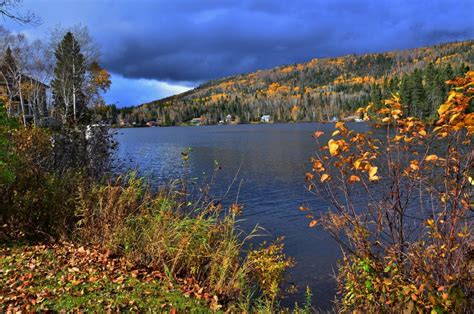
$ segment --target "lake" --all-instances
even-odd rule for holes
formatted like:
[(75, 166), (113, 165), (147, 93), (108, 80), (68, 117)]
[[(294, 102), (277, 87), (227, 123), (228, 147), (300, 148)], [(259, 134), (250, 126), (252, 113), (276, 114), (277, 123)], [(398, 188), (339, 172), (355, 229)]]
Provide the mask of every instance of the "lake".
[[(298, 292), (286, 298), (282, 303), (287, 306), (303, 302), (306, 285), (311, 288), (313, 295), (313, 305), (321, 309), (329, 309), (335, 294), (335, 283), (333, 275), (340, 252), (336, 243), (320, 229), (307, 227), (309, 222), (304, 213), (298, 210), (299, 206), (304, 205), (314, 209), (323, 209), (328, 207), (325, 201), (309, 193), (305, 187), (305, 174), (310, 168), (309, 158), (319, 149), (312, 135), (315, 130), (323, 130), (326, 134), (320, 139), (327, 143), (327, 137), (334, 129), (334, 124), (301, 123), (303, 124), (271, 124), (149, 128), (119, 129), (116, 137), (119, 143), (118, 156), (125, 167), (136, 168), (143, 174), (150, 176), (152, 183), (159, 184), (184, 175), (181, 152), (191, 147), (190, 159), (188, 167), (191, 177), (206, 178), (212, 173), (216, 161), (221, 167), (213, 191), (218, 196), (224, 194), (237, 174), (237, 178), (229, 196), (230, 200), (235, 200), (237, 194), (239, 203), (244, 205), (242, 228), (248, 231), (257, 224), (265, 229), (267, 236), (261, 239), (271, 240), (284, 235), (286, 253), (294, 258), (297, 264), (289, 273), (288, 280), (298, 287)], [(350, 128), (359, 131), (364, 131), (369, 127), (363, 123), (346, 123)]]

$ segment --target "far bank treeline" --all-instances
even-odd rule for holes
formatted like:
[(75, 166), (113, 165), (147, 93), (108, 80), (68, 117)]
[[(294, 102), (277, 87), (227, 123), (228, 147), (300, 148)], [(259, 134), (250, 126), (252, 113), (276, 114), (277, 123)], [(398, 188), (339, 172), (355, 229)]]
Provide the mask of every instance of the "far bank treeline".
[(465, 73), (474, 63), (474, 40), (450, 43), (435, 46), (376, 54), (352, 55), (336, 58), (314, 59), (306, 63), (291, 65), (210, 81), (188, 92), (138, 106), (118, 110), (114, 107), (108, 115), (123, 126), (141, 126), (151, 121), (161, 125), (177, 125), (189, 122), (194, 118), (202, 118), (202, 124), (217, 124), (231, 114), (233, 122), (248, 123), (260, 120), (262, 115), (270, 115), (270, 120), (277, 122), (304, 121), (325, 121), (335, 118), (345, 118), (351, 115), (355, 110), (371, 101), (377, 106), (381, 100), (389, 97), (394, 92), (400, 93), (403, 105), (407, 106), (410, 114), (417, 117), (430, 118), (447, 94), (445, 81)]

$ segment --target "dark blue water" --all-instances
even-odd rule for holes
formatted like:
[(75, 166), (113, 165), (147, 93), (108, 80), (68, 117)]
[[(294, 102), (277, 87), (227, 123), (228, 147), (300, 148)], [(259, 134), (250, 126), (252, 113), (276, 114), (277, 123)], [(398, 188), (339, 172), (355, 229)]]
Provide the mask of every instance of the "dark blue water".
[[(163, 183), (173, 178), (178, 178), (185, 173), (181, 152), (191, 148), (188, 170), (191, 177), (206, 178), (212, 174), (216, 161), (221, 167), (213, 191), (217, 196), (224, 195), (235, 176), (237, 180), (231, 188), (230, 199), (238, 197), (239, 203), (244, 205), (242, 228), (248, 230), (257, 224), (266, 230), (266, 240), (271, 240), (281, 236), (285, 237), (286, 253), (294, 258), (297, 264), (289, 273), (289, 281), (297, 285), (299, 291), (282, 302), (287, 305), (292, 305), (296, 301), (301, 304), (306, 286), (311, 288), (313, 295), (313, 304), (320, 309), (329, 309), (335, 294), (335, 283), (333, 276), (340, 253), (338, 246), (323, 230), (308, 227), (308, 221), (298, 209), (302, 204), (314, 209), (324, 210), (328, 205), (325, 201), (309, 193), (305, 187), (305, 174), (310, 168), (309, 159), (318, 149), (316, 142), (312, 137), (313, 131), (322, 130), (328, 135), (334, 130), (334, 124), (304, 123), (306, 124), (283, 124), (187, 127), (121, 129), (116, 136), (119, 143), (118, 157), (124, 162), (124, 166), (139, 169), (141, 173), (148, 175), (154, 183)], [(368, 127), (362, 123), (347, 124), (353, 129), (361, 131)], [(328, 140), (323, 136), (322, 141)]]

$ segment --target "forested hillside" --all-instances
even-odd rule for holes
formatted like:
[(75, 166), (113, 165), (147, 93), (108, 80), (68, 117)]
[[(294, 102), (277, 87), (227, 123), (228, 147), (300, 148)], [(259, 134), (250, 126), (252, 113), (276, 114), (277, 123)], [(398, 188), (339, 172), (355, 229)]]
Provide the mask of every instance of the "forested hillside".
[(355, 109), (372, 101), (377, 106), (382, 99), (389, 97), (391, 93), (399, 92), (403, 103), (407, 107), (410, 115), (427, 118), (433, 115), (448, 91), (444, 82), (458, 75), (464, 74), (474, 63), (474, 40), (450, 43), (435, 46), (383, 53), (359, 55), (351, 55), (335, 58), (314, 59), (306, 63), (283, 66), (268, 70), (261, 70), (253, 73), (238, 75), (208, 82), (188, 92), (149, 103), (133, 108), (125, 108), (120, 111), (119, 119), (123, 125), (142, 125), (149, 121), (155, 121), (161, 125), (173, 125), (187, 122), (196, 117), (202, 117), (204, 124), (216, 124), (230, 114), (235, 122), (247, 123), (260, 120), (262, 115), (270, 115), (272, 121), (280, 122), (297, 121), (323, 121), (335, 117), (342, 118), (351, 115)]

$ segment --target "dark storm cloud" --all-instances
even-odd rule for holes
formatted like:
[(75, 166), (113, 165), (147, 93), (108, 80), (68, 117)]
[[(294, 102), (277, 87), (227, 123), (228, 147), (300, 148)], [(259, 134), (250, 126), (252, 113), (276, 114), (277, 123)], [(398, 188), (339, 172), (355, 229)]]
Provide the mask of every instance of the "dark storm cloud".
[(449, 41), (470, 39), (474, 38), (474, 1), (437, 1), (433, 0), (401, 1), (284, 0), (242, 0), (238, 1), (222, 0), (114, 1), (45, 1), (37, 0), (29, 2), (37, 7), (45, 21), (57, 20), (63, 24), (81, 22), (88, 25), (93, 34), (103, 45), (103, 64), (114, 73), (130, 79), (150, 79), (172, 82), (197, 82), (284, 64), (303, 62), (315, 57), (337, 56), (352, 53), (374, 52), (413, 47)]
[[(352, 53), (372, 52), (406, 48), (448, 41), (474, 38), (474, 23), (471, 15), (474, 10), (473, 2), (425, 1), (261, 1), (176, 1), (153, 3), (142, 3), (136, 6), (127, 23), (134, 26), (119, 28), (116, 35), (121, 37), (114, 51), (106, 51), (105, 64), (113, 71), (132, 78), (149, 78), (172, 81), (201, 81), (278, 65), (305, 61), (314, 57), (334, 56)], [(105, 26), (106, 33), (114, 33), (114, 25)]]

